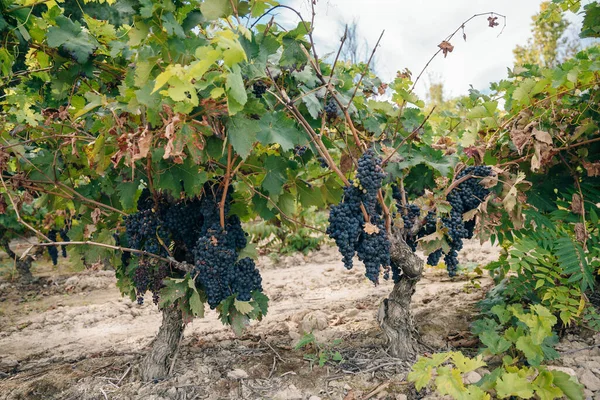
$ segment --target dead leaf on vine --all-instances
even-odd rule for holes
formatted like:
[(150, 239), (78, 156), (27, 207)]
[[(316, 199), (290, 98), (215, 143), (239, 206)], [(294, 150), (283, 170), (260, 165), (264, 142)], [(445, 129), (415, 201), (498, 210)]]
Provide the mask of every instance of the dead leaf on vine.
[(218, 244), (218, 240), (215, 236), (211, 236), (210, 241), (213, 246), (217, 246)]
[(587, 237), (587, 233), (585, 227), (583, 223), (576, 223), (574, 229), (576, 240), (582, 243), (586, 242)]
[(368, 222), (366, 224), (365, 222), (364, 230), (366, 233), (370, 235), (379, 233), (380, 231), (379, 227), (378, 227), (375, 225)]
[(517, 129), (512, 129), (510, 132), (510, 136), (512, 141), (516, 148), (519, 155), (521, 155), (524, 147), (529, 141), (531, 137), (530, 133), (526, 132), (525, 130)]
[(137, 149), (133, 149), (132, 153), (132, 162), (142, 159), (147, 157), (152, 143), (152, 135), (149, 131), (147, 126), (140, 135), (137, 144)]
[(583, 214), (583, 207), (584, 207), (582, 198), (581, 197), (578, 193), (574, 193), (572, 197), (571, 207), (570, 207), (573, 213), (581, 215)]
[(482, 163), (485, 153), (485, 148), (482, 146), (476, 146), (472, 145), (464, 149), (466, 155), (474, 159), (475, 163), (478, 164)]
[(464, 213), (463, 215), (463, 219), (464, 221), (468, 221), (473, 220), (476, 216), (478, 212), (478, 208), (471, 210)]
[[(29, 191), (25, 191), (22, 196), (22, 200), (25, 204), (29, 205), (33, 203), (34, 198), (32, 195)], [(1, 213), (1, 209), (0, 211)]]
[(498, 17), (496, 16), (491, 16), (487, 18), (488, 22), (488, 26), (492, 28), (499, 25), (499, 24), (497, 21)]
[(88, 240), (97, 229), (96, 225), (92, 224), (89, 224), (85, 226), (84, 231), (84, 237)]
[(586, 170), (589, 177), (593, 177), (600, 176), (600, 162), (596, 162), (592, 163), (585, 161), (584, 160), (583, 165)]
[(438, 46), (442, 51), (444, 55), (444, 58), (446, 58), (447, 54), (452, 52), (454, 48), (454, 46), (450, 43), (449, 42), (444, 40)]
[(389, 84), (383, 83), (378, 87), (378, 93), (379, 95), (383, 95), (385, 94)]
[(102, 214), (100, 208), (95, 208), (91, 215), (93, 223), (96, 224), (99, 222), (101, 215)]
[(553, 144), (553, 140), (551, 135), (547, 132), (538, 130), (539, 129), (534, 128), (532, 132), (532, 133), (536, 140), (551, 145)]
[(180, 164), (184, 162), (182, 156), (184, 153), (183, 151), (185, 144), (180, 136), (181, 135), (176, 135), (176, 126), (182, 120), (178, 114), (167, 120), (164, 121), (166, 125), (165, 128), (165, 136), (168, 140), (168, 141), (165, 147), (165, 152), (162, 159), (168, 159), (172, 157), (175, 163)]
[(341, 158), (340, 163), (340, 170), (344, 173), (346, 173), (352, 170), (353, 163), (352, 160), (351, 156), (345, 153), (344, 153)]
[(531, 160), (531, 170), (536, 173), (541, 167), (549, 163), (555, 154), (552, 147), (545, 142), (535, 141), (534, 146), (534, 154)]
[(8, 207), (6, 201), (2, 195), (0, 198), (0, 214), (5, 214)]

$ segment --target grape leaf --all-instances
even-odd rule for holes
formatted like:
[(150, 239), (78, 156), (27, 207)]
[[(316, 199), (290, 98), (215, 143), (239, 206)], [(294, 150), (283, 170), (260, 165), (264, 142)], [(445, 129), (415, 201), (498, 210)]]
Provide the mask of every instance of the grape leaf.
[(257, 134), (260, 130), (259, 122), (255, 120), (251, 120), (240, 115), (236, 115), (230, 119), (227, 125), (228, 131), (227, 137), (236, 152), (242, 159), (246, 159), (250, 153), (256, 140)]
[(249, 301), (241, 301), (236, 298), (234, 301), (234, 307), (241, 313), (246, 315), (250, 313), (254, 310), (254, 308)]
[(525, 377), (521, 377), (518, 373), (505, 373), (497, 380), (496, 389), (498, 397), (505, 398), (512, 396), (518, 396), (525, 399), (533, 398), (533, 385)]
[(80, 63), (84, 63), (88, 61), (89, 57), (95, 49), (95, 45), (92, 41), (92, 39), (87, 33), (83, 31), (79, 22), (74, 22), (64, 16), (60, 15), (56, 19), (57, 26), (49, 27), (47, 35), (47, 40), (48, 46), (55, 48), (63, 47), (68, 52)]
[(576, 381), (575, 378), (562, 371), (552, 370), (551, 372), (554, 378), (553, 380), (553, 384), (560, 388), (566, 397), (571, 400), (584, 400), (584, 395), (583, 386)]
[(260, 142), (265, 145), (277, 143), (281, 146), (283, 150), (287, 151), (291, 149), (296, 145), (301, 143), (302, 139), (302, 135), (296, 126), (295, 122), (289, 118), (282, 112), (276, 112), (274, 113), (269, 113), (263, 116), (260, 121), (260, 130), (257, 137)]
[(206, 0), (201, 4), (200, 9), (204, 17), (209, 20), (215, 20), (219, 18), (228, 16), (232, 14), (231, 2), (228, 0)]

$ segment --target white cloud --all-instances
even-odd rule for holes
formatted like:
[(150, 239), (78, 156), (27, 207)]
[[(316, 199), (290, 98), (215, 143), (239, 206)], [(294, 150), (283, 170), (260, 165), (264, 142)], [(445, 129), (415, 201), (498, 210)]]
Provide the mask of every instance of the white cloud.
[[(489, 28), (486, 16), (475, 19), (465, 26), (467, 41), (463, 41), (461, 31), (451, 40), (455, 48), (445, 59), (440, 55), (432, 63), (418, 85), (416, 90), (421, 97), (425, 95), (429, 72), (443, 82), (447, 96), (456, 96), (467, 92), (470, 84), (481, 90), (488, 88), (490, 82), (505, 78), (507, 69), (513, 62), (512, 50), (516, 45), (525, 43), (530, 34), (531, 16), (538, 11), (540, 0), (506, 0), (493, 2), (488, 0), (439, 0), (417, 1), (373, 0), (319, 0), (316, 7), (315, 32), (314, 36), (318, 52), (322, 54), (335, 51), (339, 43), (343, 23), (358, 19), (358, 35), (366, 40), (370, 46), (374, 46), (383, 28), (385, 33), (376, 57), (376, 71), (386, 82), (394, 78), (396, 71), (408, 68), (416, 76), (437, 49), (437, 45), (463, 22), (474, 14), (493, 11), (507, 16), (507, 24), (502, 34), (498, 37), (503, 23), (502, 18), (497, 19), (501, 26)], [(309, 21), (311, 13), (309, 0), (289, 0), (284, 3), (295, 8)], [(298, 23), (297, 17), (289, 11), (281, 10), (278, 17), (286, 25)]]

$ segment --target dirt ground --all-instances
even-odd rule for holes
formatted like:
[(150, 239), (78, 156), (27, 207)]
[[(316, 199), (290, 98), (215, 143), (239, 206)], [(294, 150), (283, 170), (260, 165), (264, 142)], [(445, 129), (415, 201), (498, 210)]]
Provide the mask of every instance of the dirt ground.
[[(265, 256), (259, 260), (265, 292), (270, 298), (269, 314), (261, 321), (253, 323), (241, 338), (219, 322), (215, 313), (208, 311), (205, 318), (188, 324), (169, 380), (146, 383), (140, 382), (136, 365), (159, 328), (161, 315), (149, 298), (142, 307), (119, 295), (112, 271), (86, 271), (74, 274), (45, 267), (35, 268), (34, 275), (41, 277), (40, 283), (26, 286), (0, 279), (0, 399), (312, 399), (354, 400), (371, 398), (394, 399), (418, 398), (404, 379), (411, 364), (391, 357), (386, 352), (385, 339), (376, 322), (377, 307), (393, 287), (390, 281), (375, 287), (363, 275), (364, 271), (359, 262), (351, 272), (343, 268), (336, 249), (326, 248), (306, 256), (285, 257), (276, 262)], [(452, 281), (443, 270), (429, 268), (418, 285), (413, 301), (413, 310), (420, 333), (423, 353), (474, 343), (468, 336), (468, 325), (474, 314), (474, 304), (481, 299), (491, 284), (490, 280), (472, 272)], [(343, 362), (328, 362), (323, 368), (312, 364), (303, 357), (315, 351), (314, 347), (295, 351), (293, 347), (305, 332), (312, 331), (322, 346), (342, 353)], [(497, 258), (498, 249), (470, 241), (462, 253), (462, 264), (472, 268)], [(333, 345), (335, 339), (342, 339), (341, 344)]]

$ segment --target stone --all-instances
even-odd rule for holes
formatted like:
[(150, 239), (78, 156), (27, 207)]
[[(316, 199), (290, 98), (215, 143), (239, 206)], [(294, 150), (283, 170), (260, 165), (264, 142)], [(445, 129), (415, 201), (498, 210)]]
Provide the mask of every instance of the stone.
[(465, 384), (474, 384), (478, 382), (482, 379), (482, 376), (478, 373), (474, 371), (472, 371), (467, 373), (463, 376), (463, 380)]
[(314, 395), (313, 395), (307, 400), (322, 400), (322, 398), (318, 396)]
[(294, 385), (291, 385), (287, 387), (287, 388), (276, 393), (274, 397), (274, 400), (302, 400), (303, 396), (299, 389)]
[(247, 379), (249, 376), (247, 372), (241, 369), (235, 369), (227, 373), (227, 377), (230, 379)]
[(586, 389), (593, 391), (597, 391), (600, 390), (600, 378), (599, 378), (592, 372), (588, 370), (586, 370), (578, 376), (579, 378), (580, 383), (584, 385)]
[(397, 396), (396, 394), (395, 400), (408, 400), (408, 396), (405, 394), (398, 394)]
[(327, 315), (322, 311), (312, 311), (304, 316), (300, 325), (300, 333), (305, 334), (323, 330), (327, 328), (329, 324), (329, 320)]
[(584, 396), (585, 400), (593, 400), (593, 392), (587, 389), (584, 389)]

